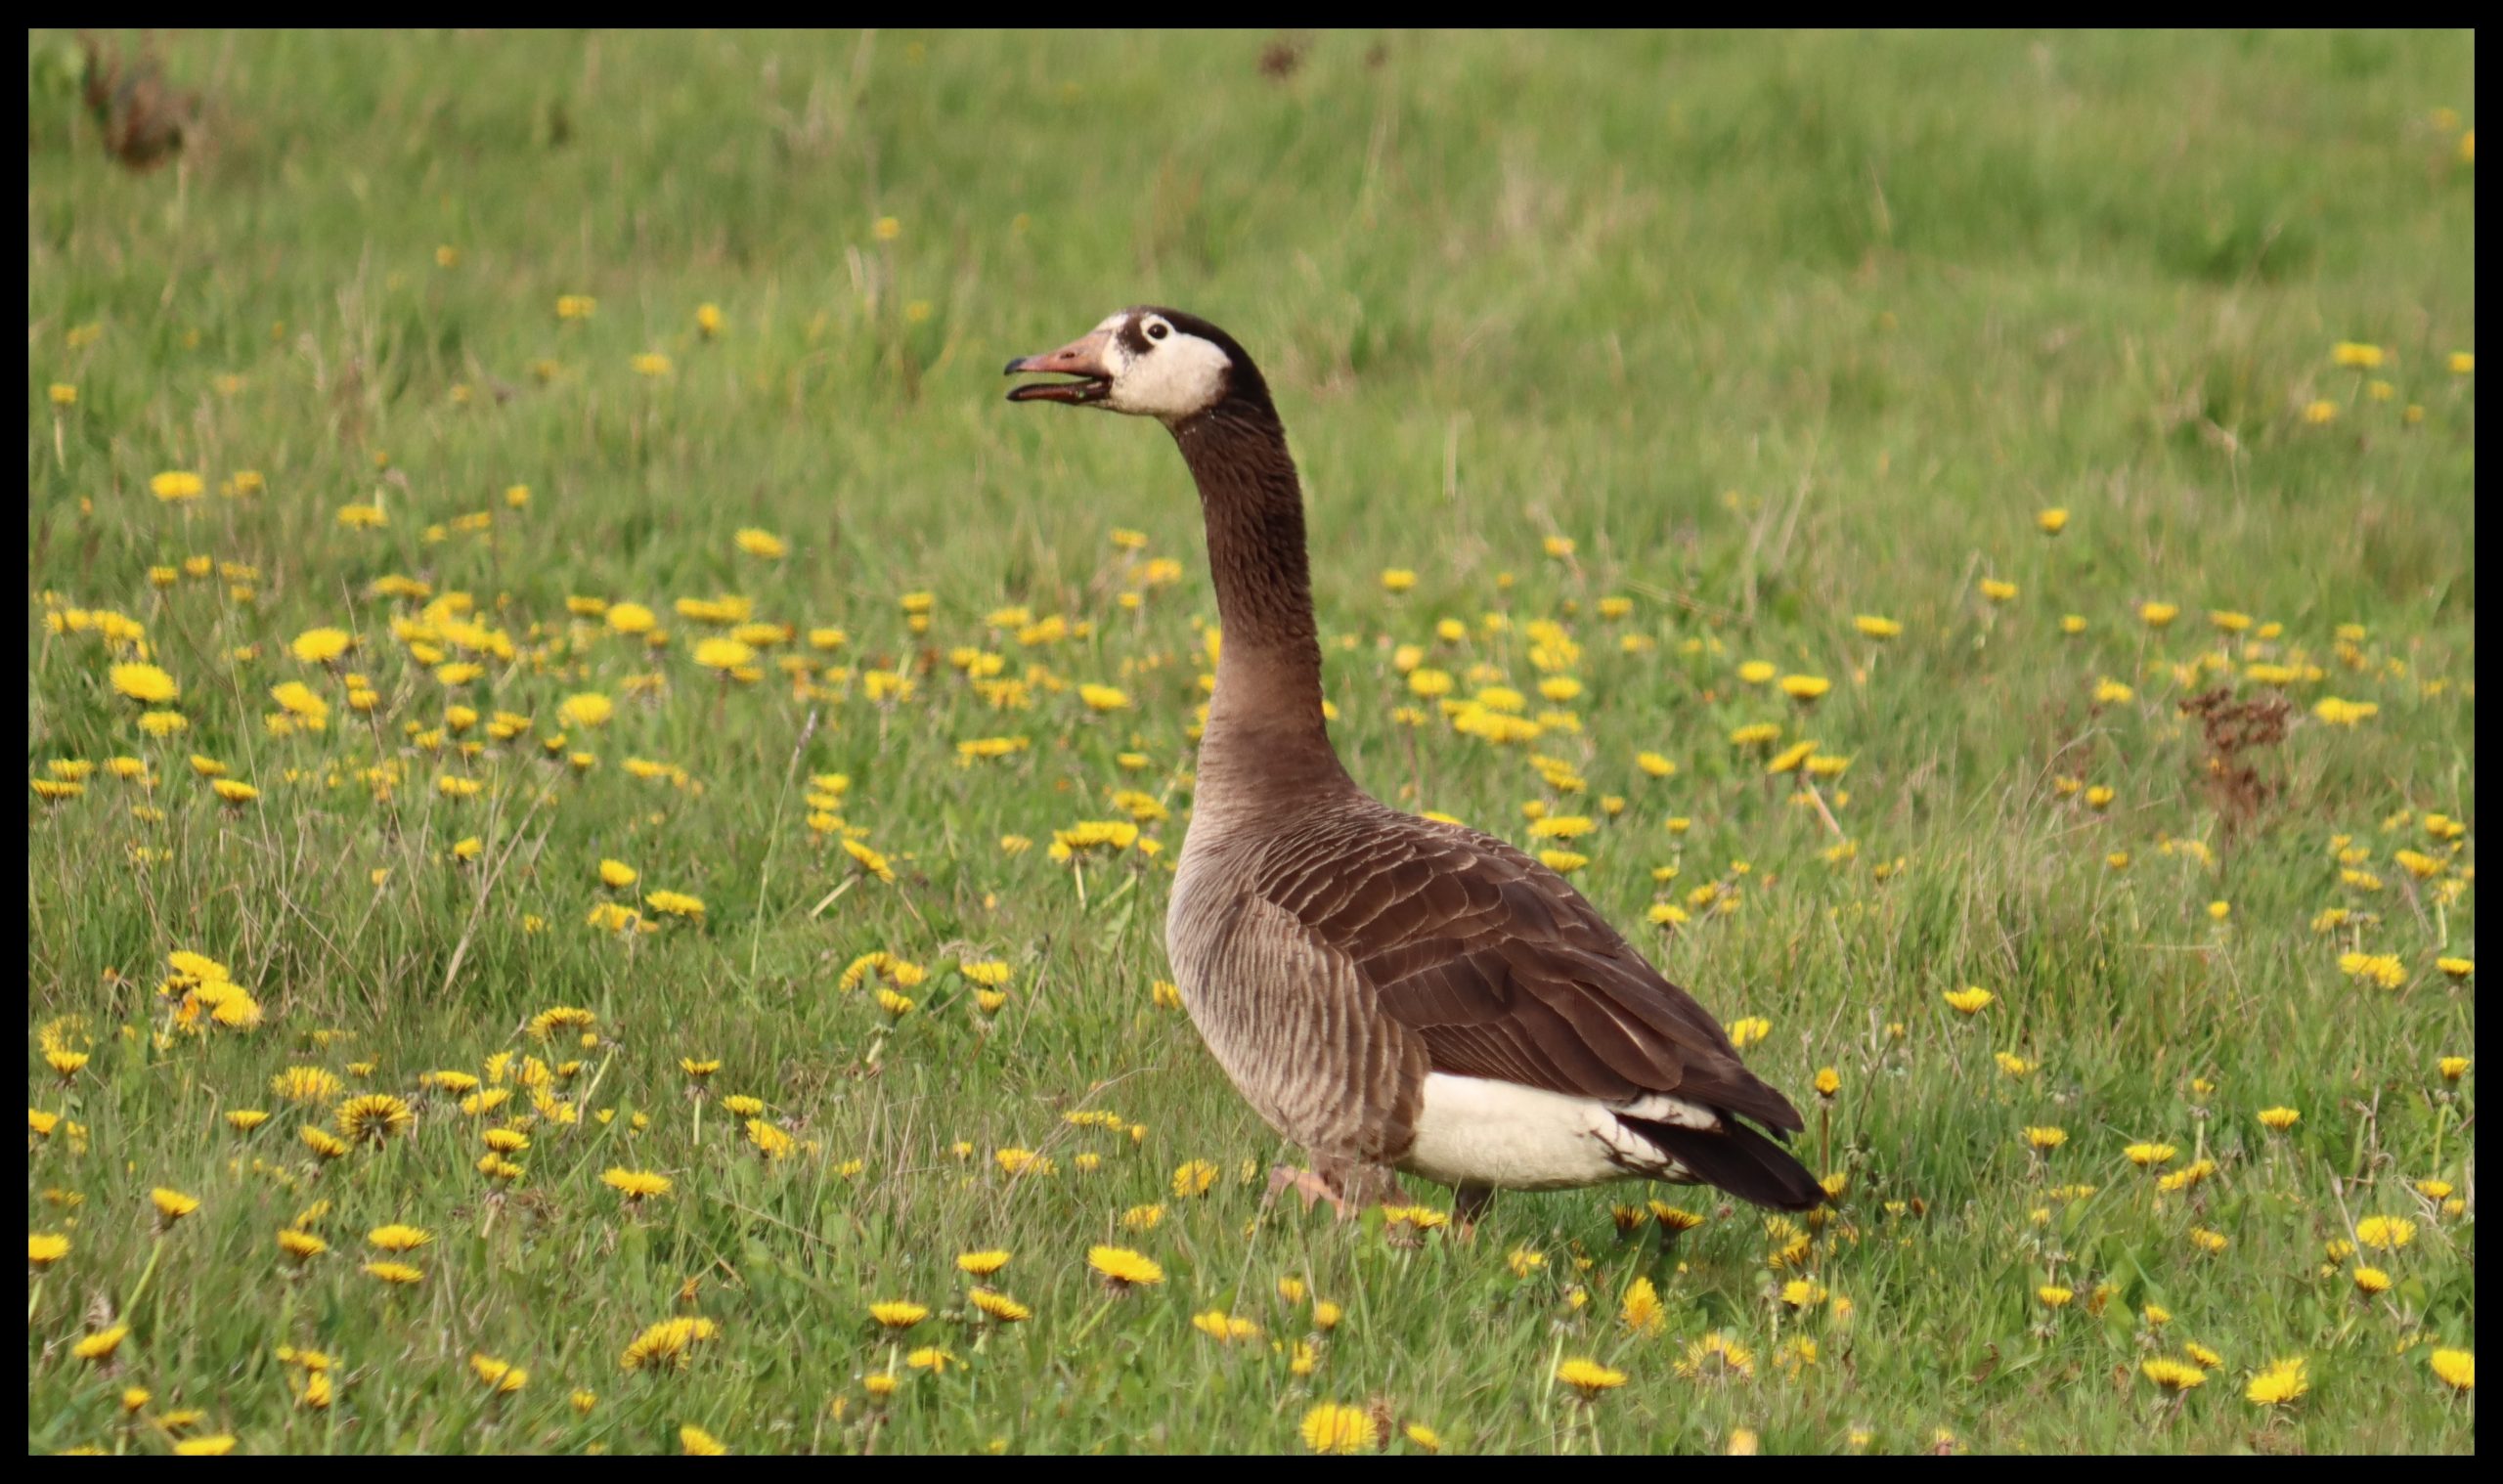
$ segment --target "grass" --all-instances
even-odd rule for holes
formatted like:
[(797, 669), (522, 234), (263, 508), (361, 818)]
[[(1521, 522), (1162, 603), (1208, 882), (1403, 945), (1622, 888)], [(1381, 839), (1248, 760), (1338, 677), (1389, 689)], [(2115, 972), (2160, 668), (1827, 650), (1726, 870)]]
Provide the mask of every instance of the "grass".
[[(78, 102), (73, 39), (28, 35), (28, 1060), (30, 1230), (69, 1244), (29, 1275), (29, 1448), (650, 1452), (696, 1424), (738, 1451), (1291, 1450), (1320, 1403), (1371, 1409), (1345, 1435), (1464, 1450), (2468, 1451), (2475, 1413), (2429, 1357), (2474, 1347), (2474, 43), (2461, 35), (1320, 37), (1265, 71), (1266, 36), (165, 35), (165, 78), (201, 96), (186, 153), (154, 174), (116, 166)], [(1156, 428), (1001, 403), (997, 366), (1145, 299), (1210, 315), (1262, 358), (1305, 468), (1338, 745), (1369, 787), (1527, 841), (1530, 810), (1594, 817), (1575, 882), (1726, 1022), (1761, 1018), (1750, 1063), (1810, 1111), (1809, 1157), (1846, 1182), (1830, 1218), (1790, 1232), (1676, 1189), (1505, 1197), (1473, 1240), (1259, 1204), (1278, 1146), (1154, 990), (1211, 610), (1188, 477)], [(1409, 666), (1571, 715), (1523, 747), (1467, 737), (1408, 688)], [(695, 662), (710, 628), (674, 605), (729, 593), (791, 633), (731, 679)], [(2282, 738), (2217, 754), (2180, 701), (2213, 689), (2289, 707)], [(407, 1100), (415, 1128), (328, 1160), (303, 1139), (365, 1091)], [(144, 655), (179, 683), (184, 732), (148, 736), (109, 668)], [(683, 1371), (620, 1368), (645, 1327), (684, 1314), (718, 1326)], [(1027, 1323), (984, 1323), (954, 1256), (993, 1246)], [(1760, 721), (1848, 770), (1778, 778), (1729, 734)], [(1140, 845), (1055, 865), (1053, 832), (1129, 808)], [(414, 1288), (369, 1276), (373, 1228), (424, 1227)], [(1116, 1297), (1085, 1266), (1099, 1243), (1145, 1252), (1166, 1281)], [(2245, 1400), (2254, 1374), (2301, 1356), (2309, 1391), (2280, 1407)], [(1745, 661), (1832, 681), (1812, 710), (1739, 675)], [(1678, 1371), (1716, 1332), (1751, 1352), (1751, 1375)], [(1586, 1405), (1552, 1374), (1584, 1357), (1627, 1377)], [(2176, 1397), (2141, 1370), (2198, 1346), (2217, 1358)], [(167, 980), (173, 951), (208, 954), (246, 989)], [(600, 603), (656, 609), (665, 648), (615, 632)], [(762, 1156), (730, 1097), (757, 1097), (790, 1152)], [(2404, 1247), (2341, 1251), (2372, 1215), (2411, 1222)], [(665, 1172), (673, 1188), (630, 1210), (607, 1169)], [(1655, 1196), (1707, 1218), (1667, 1241), (1640, 1207)], [(289, 650), (321, 626), (357, 645), (328, 665)], [(329, 709), (317, 731), (271, 694), (294, 680)], [(330, 1250), (298, 1266), (275, 1243), (300, 1220)], [(2341, 970), (2341, 954), (2388, 955), (2389, 990)], [(933, 1311), (900, 1335), (870, 1318), (889, 1299)], [(1220, 1342), (1192, 1320), (1220, 1309), (1260, 1333)], [(995, 1014), (959, 964), (1007, 969)], [(1637, 1280), (1655, 1286), (1657, 1325), (1624, 1322)], [(194, 755), (259, 790), (223, 803)], [(912, 972), (838, 980), (873, 950)], [(657, 931), (586, 924), (607, 902)], [(201, 1202), (165, 1226), (153, 1188)], [(473, 1355), (528, 1373), (494, 1392)], [(127, 1325), (109, 1360), (72, 1346)]]

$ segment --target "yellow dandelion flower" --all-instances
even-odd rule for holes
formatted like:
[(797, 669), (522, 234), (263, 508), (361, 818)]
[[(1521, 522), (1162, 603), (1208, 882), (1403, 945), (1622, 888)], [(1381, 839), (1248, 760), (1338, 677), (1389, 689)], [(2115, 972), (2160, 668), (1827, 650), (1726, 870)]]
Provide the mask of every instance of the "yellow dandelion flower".
[(840, 842), (846, 852), (865, 873), (889, 884), (895, 883), (897, 877), (888, 858), (881, 852), (857, 840), (847, 837)]
[(78, 1359), (96, 1362), (110, 1359), (129, 1333), (128, 1325), (118, 1325), (85, 1336), (73, 1345), (72, 1354)]
[(343, 1102), (335, 1113), (340, 1134), (351, 1141), (363, 1140), (379, 1143), (393, 1136), (409, 1132), (414, 1126), (414, 1114), (408, 1104), (397, 1096), (376, 1093), (357, 1096)]
[(633, 1170), (622, 1167), (612, 1167), (601, 1175), (602, 1182), (623, 1195), (628, 1201), (633, 1202), (667, 1194), (672, 1187), (671, 1179), (656, 1173)]
[(1688, 1381), (1727, 1381), (1755, 1375), (1755, 1352), (1719, 1331), (1688, 1345), (1677, 1364), (1677, 1374)]
[(2245, 1396), (2252, 1404), (2264, 1407), (2286, 1405), (2305, 1395), (2308, 1389), (2305, 1358), (2296, 1357), (2276, 1361), (2254, 1376), (2246, 1389)]
[(1161, 1265), (1133, 1250), (1101, 1244), (1090, 1247), (1087, 1259), (1089, 1266), (1117, 1288), (1131, 1287), (1149, 1287), (1163, 1284), (1165, 1275)]
[(528, 1375), (527, 1371), (506, 1361), (473, 1352), (469, 1361), (472, 1371), (493, 1394), (512, 1394), (525, 1388)]
[(666, 891), (653, 891), (645, 894), (644, 902), (651, 910), (662, 915), (699, 921), (705, 916), (706, 906), (701, 898), (690, 895)]
[(141, 663), (111, 665), (108, 673), (111, 688), (125, 697), (151, 706), (168, 704), (179, 697), (179, 688), (170, 675), (156, 665)]
[(1352, 1455), (1370, 1451), (1378, 1445), (1379, 1437), (1375, 1420), (1367, 1409), (1326, 1402), (1315, 1405), (1305, 1413), (1299, 1427), (1300, 1436), (1309, 1452), (1325, 1455)]
[(1234, 1342), (1255, 1337), (1260, 1333), (1259, 1326), (1250, 1320), (1228, 1315), (1223, 1309), (1214, 1309), (1192, 1316), (1193, 1327), (1221, 1343)]
[(969, 1291), (968, 1300), (975, 1308), (994, 1321), (1004, 1324), (1022, 1323), (1032, 1317), (1032, 1309), (1005, 1294), (988, 1288), (977, 1287)]
[(956, 1259), (956, 1264), (960, 1270), (972, 1276), (987, 1278), (997, 1273), (1010, 1261), (1012, 1254), (1003, 1248), (962, 1252)]
[(627, 1348), (621, 1359), (621, 1369), (631, 1372), (669, 1366), (683, 1370), (690, 1364), (694, 1347), (719, 1337), (719, 1325), (710, 1318), (683, 1316), (658, 1322), (646, 1328)]
[(289, 651), (300, 662), (312, 665), (329, 664), (343, 657), (354, 644), (354, 636), (347, 631), (332, 627), (318, 627), (301, 633), (289, 642)]
[(2355, 1239), (2362, 1247), (2377, 1250), (2396, 1250), (2413, 1243), (2417, 1228), (2415, 1222), (2403, 1218), (2375, 1214), (2359, 1220), (2355, 1228)]
[(750, 1144), (762, 1157), (768, 1161), (780, 1160), (789, 1157), (797, 1147), (797, 1141), (787, 1132), (766, 1119), (753, 1117), (746, 1120), (744, 1127)]
[(944, 1375), (947, 1370), (962, 1365), (961, 1360), (954, 1353), (939, 1347), (927, 1346), (914, 1349), (906, 1356), (906, 1364), (911, 1369), (927, 1371), (934, 1375)]
[(1594, 1399), (1603, 1392), (1622, 1386), (1627, 1378), (1626, 1374), (1584, 1357), (1564, 1360), (1556, 1368), (1556, 1380), (1574, 1389), (1586, 1400)]
[(701, 640), (693, 651), (694, 662), (700, 667), (729, 677), (733, 673), (749, 667), (757, 656), (751, 645), (737, 638), (715, 637)]
[(2166, 1391), (2177, 1394), (2204, 1385), (2207, 1374), (2193, 1363), (2157, 1356), (2143, 1362), (2140, 1369), (2147, 1378)]
[(1805, 740), (1793, 744), (1779, 752), (1767, 763), (1765, 770), (1768, 775), (1778, 775), (1797, 771), (1817, 750), (1820, 744), (1813, 740)]
[(1705, 1218), (1699, 1214), (1654, 1200), (1648, 1206), (1651, 1216), (1664, 1234), (1672, 1237), (1702, 1225)]
[(1627, 1329), (1639, 1334), (1655, 1334), (1665, 1328), (1666, 1318), (1664, 1308), (1650, 1280), (1647, 1277), (1638, 1278), (1628, 1288), (1621, 1305), (1620, 1320)]

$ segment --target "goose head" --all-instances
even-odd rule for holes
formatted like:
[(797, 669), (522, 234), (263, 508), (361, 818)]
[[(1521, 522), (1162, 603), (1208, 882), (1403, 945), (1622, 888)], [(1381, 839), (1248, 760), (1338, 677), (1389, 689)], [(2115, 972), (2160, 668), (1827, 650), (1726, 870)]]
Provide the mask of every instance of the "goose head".
[(1200, 318), (1169, 309), (1142, 305), (1112, 314), (1085, 335), (1055, 351), (1009, 361), (1005, 374), (1053, 373), (1074, 379), (1021, 383), (1008, 393), (1009, 401), (1049, 401), (1157, 418), (1172, 426), (1229, 407), (1267, 413), (1271, 407), (1263, 378), (1238, 343), (1222, 329)]

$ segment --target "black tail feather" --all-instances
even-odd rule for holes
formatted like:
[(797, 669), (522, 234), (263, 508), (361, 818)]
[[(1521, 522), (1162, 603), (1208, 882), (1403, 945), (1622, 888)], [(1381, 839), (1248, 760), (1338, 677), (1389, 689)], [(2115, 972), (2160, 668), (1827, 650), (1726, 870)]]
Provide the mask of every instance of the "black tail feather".
[(1807, 1210), (1828, 1202), (1828, 1197), (1819, 1181), (1779, 1144), (1725, 1113), (1723, 1131), (1697, 1130), (1643, 1119), (1620, 1118), (1621, 1122), (1657, 1146), (1698, 1179), (1750, 1202), (1780, 1210)]

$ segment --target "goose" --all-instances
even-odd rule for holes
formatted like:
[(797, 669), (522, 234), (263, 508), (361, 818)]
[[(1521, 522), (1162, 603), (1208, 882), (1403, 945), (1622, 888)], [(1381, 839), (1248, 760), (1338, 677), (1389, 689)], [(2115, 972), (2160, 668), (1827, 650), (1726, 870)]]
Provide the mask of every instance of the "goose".
[(1007, 397), (1155, 417), (1167, 427), (1198, 486), (1223, 643), (1197, 759), (1193, 809), (1169, 896), (1165, 945), (1182, 1001), (1209, 1051), (1244, 1098), (1280, 1134), (1306, 1150), (1310, 1167), (1274, 1170), (1271, 1194), (1291, 1187), (1346, 1214), (1377, 1203), (1405, 1204), (1397, 1172), (1454, 1187), (1455, 1218), (1466, 1231), (1498, 1189), (1557, 1190), (1632, 1177), (1713, 1186), (1761, 1206), (1801, 1211), (1825, 1201), (1825, 1190), (1773, 1136), (1802, 1127), (1792, 1103), (1750, 1071), (1714, 1017), (1633, 948), (1570, 884), (1520, 850), (1480, 832), (1397, 811), (1368, 795), (1342, 767), (1327, 733), (1300, 483), (1266, 380), (1238, 341), (1204, 318), (1144, 305), (1118, 312), (1062, 349), (1009, 361), (1005, 373), (1059, 376), (1019, 382)]

